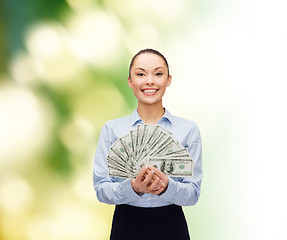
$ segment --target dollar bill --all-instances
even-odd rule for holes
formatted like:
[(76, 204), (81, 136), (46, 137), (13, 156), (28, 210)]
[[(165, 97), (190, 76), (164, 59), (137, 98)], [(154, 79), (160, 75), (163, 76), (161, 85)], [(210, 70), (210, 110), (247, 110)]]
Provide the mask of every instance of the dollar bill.
[(158, 125), (156, 125), (152, 134), (148, 139), (143, 148), (140, 155), (137, 157), (138, 161), (140, 161), (144, 158), (151, 155), (164, 143), (170, 138), (170, 133), (167, 131), (163, 131), (163, 128)]
[(133, 161), (130, 156), (128, 151), (122, 143), (122, 141), (118, 140), (111, 146), (110, 151), (107, 158), (108, 166), (109, 167), (115, 169), (121, 170), (123, 172), (129, 172), (134, 173), (134, 165)]
[(148, 140), (149, 139), (150, 139), (152, 135), (155, 130), (155, 126), (154, 125), (144, 124), (143, 127), (143, 134), (141, 139), (140, 148), (138, 152), (138, 157), (139, 159), (142, 155), (142, 153), (146, 151), (146, 148), (145, 147)]
[(132, 152), (132, 158), (135, 162), (136, 158), (136, 151), (135, 146), (136, 148), (135, 144), (136, 134), (136, 130), (131, 130), (133, 131), (130, 131), (131, 144)]
[(119, 139), (126, 152), (128, 156), (132, 156), (133, 149), (132, 148), (131, 135), (129, 134), (125, 136), (124, 136)]
[(189, 153), (183, 153), (181, 154), (173, 154), (166, 156), (168, 157), (172, 157), (181, 158), (186, 157), (190, 157)]
[(192, 158), (184, 157), (180, 158), (164, 157), (151, 157), (149, 160), (149, 164), (160, 170), (165, 174), (168, 176), (179, 177), (191, 177), (193, 173), (193, 162)]
[(123, 146), (121, 141), (116, 141), (111, 147), (111, 151), (113, 151), (118, 157), (124, 161), (125, 161), (125, 160), (128, 156), (128, 152), (126, 148)]
[(170, 153), (175, 152), (180, 150), (184, 150), (184, 147), (181, 145), (176, 141), (172, 138), (171, 137), (167, 140), (169, 141), (159, 149), (158, 150), (156, 153), (157, 154), (164, 155), (168, 155)]
[[(144, 165), (150, 164), (160, 166), (158, 164), (165, 165), (165, 161), (169, 160), (166, 165), (172, 164), (174, 171), (169, 174), (165, 169), (165, 173), (170, 176), (190, 176), (192, 168), (192, 161), (186, 148), (185, 148), (173, 138), (171, 132), (158, 125), (138, 124), (135, 130), (129, 131), (131, 132), (115, 141), (111, 147), (107, 157), (107, 163), (109, 170), (109, 175), (112, 176), (128, 178), (135, 178)], [(181, 160), (181, 165), (178, 164)]]

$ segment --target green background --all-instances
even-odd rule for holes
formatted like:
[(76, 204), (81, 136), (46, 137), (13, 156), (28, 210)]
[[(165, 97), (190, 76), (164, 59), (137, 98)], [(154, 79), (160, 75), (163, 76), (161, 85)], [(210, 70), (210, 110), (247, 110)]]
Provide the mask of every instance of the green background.
[(192, 240), (210, 240), (287, 239), (286, 155), (287, 89), (286, 84), (287, 22), (285, 1), (193, 0), (149, 0), (145, 1), (133, 0), (21, 0), (0, 0), (0, 239), (11, 240), (97, 240), (108, 239), (114, 207), (98, 202), (92, 184), (93, 157), (96, 149), (99, 133), (105, 121), (128, 115), (135, 109), (137, 102), (127, 84), (129, 62), (134, 54), (144, 48), (154, 48), (162, 52), (168, 59), (173, 80), (164, 97), (164, 105), (174, 114), (195, 121), (201, 130), (203, 146), (203, 165), (204, 175), (200, 200), (194, 207), (184, 207)]

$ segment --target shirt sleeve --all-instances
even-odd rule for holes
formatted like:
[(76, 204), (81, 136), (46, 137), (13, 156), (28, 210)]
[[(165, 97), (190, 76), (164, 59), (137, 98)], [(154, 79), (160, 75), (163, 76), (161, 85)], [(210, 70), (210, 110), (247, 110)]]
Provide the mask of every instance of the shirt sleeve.
[(170, 203), (182, 206), (192, 206), (196, 204), (199, 198), (200, 194), (200, 190), (203, 173), (202, 168), (202, 147), (200, 134), (199, 130), (196, 126), (188, 135), (187, 143), (187, 147), (190, 154), (193, 160), (193, 176), (189, 178), (188, 177), (184, 178), (177, 178), (169, 177), (169, 183), (166, 192), (161, 195), (162, 200), (170, 201)]
[(131, 186), (131, 179), (126, 179), (121, 182), (114, 182), (112, 178), (108, 175), (108, 168), (106, 159), (111, 145), (108, 132), (109, 129), (106, 123), (101, 131), (99, 138), (97, 149), (95, 154), (93, 172), (93, 181), (95, 192), (96, 190), (98, 201), (109, 204), (128, 204), (140, 198), (134, 191)]

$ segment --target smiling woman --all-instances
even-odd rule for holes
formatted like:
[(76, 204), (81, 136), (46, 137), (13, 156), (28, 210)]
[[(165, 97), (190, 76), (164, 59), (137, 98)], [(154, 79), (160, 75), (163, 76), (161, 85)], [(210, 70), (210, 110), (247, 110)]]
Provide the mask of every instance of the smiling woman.
[[(155, 109), (159, 108), (162, 109), (162, 98), (164, 95), (167, 87), (169, 87), (171, 83), (172, 77), (169, 73), (169, 69), (167, 61), (164, 56), (157, 51), (150, 49), (146, 49), (139, 52), (132, 60), (130, 66), (128, 81), (129, 87), (132, 88), (135, 96), (138, 100), (138, 107), (139, 115), (141, 110), (147, 108), (149, 109), (149, 119), (143, 119), (146, 123), (155, 124), (157, 123), (156, 114), (157, 116)], [(152, 111), (155, 117), (151, 117)], [(163, 112), (162, 110), (159, 112)]]
[[(190, 206), (196, 204), (199, 198), (202, 175), (201, 150), (201, 140), (199, 130), (194, 122), (173, 115), (163, 107), (162, 99), (168, 86), (170, 86), (172, 78), (169, 72), (168, 64), (164, 56), (156, 50), (150, 49), (144, 49), (134, 56), (130, 65), (128, 83), (138, 101), (138, 106), (131, 116), (119, 118), (105, 123), (100, 134), (94, 162), (94, 185), (99, 201), (109, 204), (115, 204), (116, 208), (114, 214), (110, 239), (124, 240), (133, 239), (190, 239), (186, 221), (181, 206)], [(126, 179), (115, 176), (109, 176), (107, 160), (110, 148), (117, 140), (126, 135), (136, 128), (138, 124), (145, 124), (158, 125), (164, 128), (183, 146), (187, 149), (193, 161), (193, 177), (168, 177), (168, 173), (172, 171), (172, 165), (167, 162), (166, 169), (162, 171), (150, 165), (143, 166), (135, 179)], [(137, 159), (136, 150), (132, 153), (132, 157)], [(156, 138), (153, 143), (161, 140)], [(151, 147), (150, 151), (155, 150)]]

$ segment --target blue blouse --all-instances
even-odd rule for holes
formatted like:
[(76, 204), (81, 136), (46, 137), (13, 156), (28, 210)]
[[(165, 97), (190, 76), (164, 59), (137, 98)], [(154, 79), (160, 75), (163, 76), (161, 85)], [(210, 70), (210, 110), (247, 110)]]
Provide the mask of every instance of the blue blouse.
[(117, 139), (125, 135), (129, 134), (130, 130), (136, 129), (136, 124), (144, 124), (136, 109), (130, 116), (120, 118), (106, 122), (103, 127), (100, 134), (97, 148), (94, 160), (93, 177), (93, 183), (99, 201), (109, 204), (128, 204), (133, 206), (146, 207), (158, 207), (173, 204), (184, 206), (190, 206), (196, 204), (200, 195), (200, 188), (203, 174), (202, 169), (202, 150), (200, 133), (198, 128), (194, 122), (172, 115), (169, 111), (165, 109), (165, 113), (162, 118), (158, 121), (158, 124), (172, 133), (174, 139), (187, 148), (193, 160), (194, 168), (192, 177), (169, 177), (169, 182), (167, 190), (163, 194), (159, 195), (145, 193), (141, 196), (134, 192), (131, 185), (131, 179), (120, 178), (116, 177), (110, 177), (108, 173), (108, 168), (106, 159), (111, 146)]

